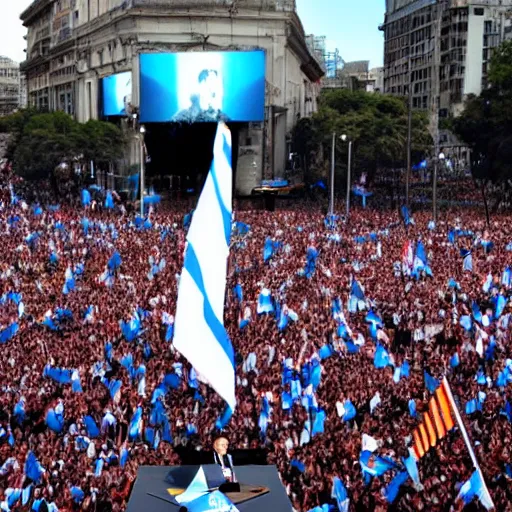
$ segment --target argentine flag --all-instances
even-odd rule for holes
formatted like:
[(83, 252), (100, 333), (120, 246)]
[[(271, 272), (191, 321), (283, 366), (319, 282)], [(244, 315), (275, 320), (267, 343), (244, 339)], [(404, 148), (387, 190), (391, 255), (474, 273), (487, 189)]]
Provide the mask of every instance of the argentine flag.
[(210, 384), (227, 403), (232, 412), (236, 407), (235, 388), (234, 352), (223, 323), (227, 267), (231, 232), (232, 198), (232, 153), (231, 134), (225, 123), (219, 123), (214, 144), (214, 156), (210, 171), (199, 199), (188, 233), (184, 265), (180, 280), (175, 321), (174, 346)]

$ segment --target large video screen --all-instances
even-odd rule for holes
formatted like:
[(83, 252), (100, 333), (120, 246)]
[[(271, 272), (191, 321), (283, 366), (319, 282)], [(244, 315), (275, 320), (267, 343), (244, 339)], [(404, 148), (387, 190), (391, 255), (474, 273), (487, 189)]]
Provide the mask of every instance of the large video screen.
[(128, 107), (131, 103), (132, 87), (132, 72), (123, 72), (106, 77), (102, 80), (103, 94), (103, 116), (107, 117), (120, 116), (124, 116), (128, 115)]
[(245, 122), (258, 122), (264, 120), (265, 89), (265, 55), (263, 51), (249, 51), (245, 52), (201, 52), (140, 54), (140, 117), (142, 122), (216, 122), (220, 121)]

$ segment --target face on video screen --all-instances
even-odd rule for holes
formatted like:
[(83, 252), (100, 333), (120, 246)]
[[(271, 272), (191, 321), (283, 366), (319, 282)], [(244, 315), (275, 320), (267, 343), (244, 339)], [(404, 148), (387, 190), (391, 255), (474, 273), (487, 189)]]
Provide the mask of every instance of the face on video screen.
[(200, 109), (207, 110), (211, 109), (216, 110), (222, 110), (223, 88), (222, 80), (218, 71), (214, 70), (203, 70), (199, 76), (199, 85), (198, 92), (200, 105)]
[(264, 120), (265, 88), (265, 55), (263, 51), (209, 52), (148, 53), (140, 55), (141, 85), (141, 122), (216, 122), (220, 121), (247, 122), (255, 122)]

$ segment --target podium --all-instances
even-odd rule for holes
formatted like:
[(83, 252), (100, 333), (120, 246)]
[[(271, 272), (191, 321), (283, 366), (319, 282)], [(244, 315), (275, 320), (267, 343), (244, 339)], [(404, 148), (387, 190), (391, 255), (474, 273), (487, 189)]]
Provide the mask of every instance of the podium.
[[(180, 507), (173, 498), (173, 494), (188, 485), (200, 466), (140, 466), (134, 486), (127, 507), (127, 512), (178, 512)], [(235, 472), (241, 488), (241, 493), (227, 493), (227, 495), (240, 512), (256, 512), (267, 511), (292, 512), (292, 507), (275, 466), (249, 466), (235, 467)]]

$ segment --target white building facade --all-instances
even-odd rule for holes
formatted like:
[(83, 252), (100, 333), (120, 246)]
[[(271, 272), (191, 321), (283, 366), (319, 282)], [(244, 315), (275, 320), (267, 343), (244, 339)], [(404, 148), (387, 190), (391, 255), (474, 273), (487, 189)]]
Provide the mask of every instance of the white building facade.
[(4, 116), (10, 114), (20, 107), (20, 102), (23, 98), (20, 70), (19, 64), (12, 60), (6, 57), (0, 56), (0, 116)]
[(297, 120), (316, 111), (323, 67), (307, 48), (303, 27), (296, 13), (295, 0), (242, 0), (238, 2), (209, 0), (37, 0), (20, 16), (28, 28), (27, 61), (22, 65), (27, 77), (28, 101), (32, 106), (66, 111), (82, 122), (99, 117), (100, 80), (115, 73), (132, 71), (132, 106), (136, 112), (139, 105), (139, 54), (147, 52), (224, 51), (263, 49), (266, 54), (266, 119), (264, 123), (249, 123), (240, 132), (237, 172), (237, 193), (248, 194), (265, 177), (282, 175), (287, 157), (287, 135)]

